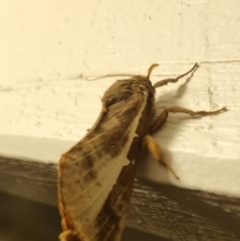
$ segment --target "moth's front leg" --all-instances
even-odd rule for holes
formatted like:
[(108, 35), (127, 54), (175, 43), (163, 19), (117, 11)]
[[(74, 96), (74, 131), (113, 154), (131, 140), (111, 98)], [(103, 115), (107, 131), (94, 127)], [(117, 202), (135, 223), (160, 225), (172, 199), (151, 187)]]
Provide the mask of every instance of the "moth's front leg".
[(147, 147), (147, 148), (154, 158), (156, 160), (166, 168), (173, 174), (176, 179), (180, 179), (179, 178), (169, 164), (168, 164), (162, 159), (161, 155), (161, 151), (160, 147), (156, 141), (154, 140), (152, 136), (148, 135), (146, 135), (145, 138), (145, 143)]
[(182, 113), (187, 114), (193, 117), (200, 116), (204, 116), (217, 115), (225, 111), (227, 111), (227, 108), (225, 107), (215, 111), (192, 111), (181, 107), (175, 106), (167, 108), (159, 115), (159, 116), (151, 125), (149, 132), (151, 134), (152, 134), (159, 130), (165, 123), (168, 117), (168, 114), (169, 112), (174, 113)]

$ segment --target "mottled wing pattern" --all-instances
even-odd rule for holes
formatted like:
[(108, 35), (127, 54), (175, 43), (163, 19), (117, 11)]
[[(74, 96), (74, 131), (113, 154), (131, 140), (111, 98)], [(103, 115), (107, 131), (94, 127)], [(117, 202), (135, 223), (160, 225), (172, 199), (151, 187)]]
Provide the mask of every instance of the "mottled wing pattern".
[(142, 147), (143, 136), (136, 134), (136, 130), (139, 129), (139, 124), (146, 107), (147, 96), (140, 94), (135, 94), (108, 107), (106, 114), (104, 114), (101, 120), (95, 128), (88, 133), (80, 142), (71, 149), (68, 153), (64, 154), (60, 162), (60, 168), (59, 181), (60, 187), (59, 192), (60, 200), (64, 214), (69, 229), (75, 230), (81, 241), (120, 241), (122, 232), (124, 228), (132, 191), (134, 178), (136, 170), (136, 161), (140, 154)]

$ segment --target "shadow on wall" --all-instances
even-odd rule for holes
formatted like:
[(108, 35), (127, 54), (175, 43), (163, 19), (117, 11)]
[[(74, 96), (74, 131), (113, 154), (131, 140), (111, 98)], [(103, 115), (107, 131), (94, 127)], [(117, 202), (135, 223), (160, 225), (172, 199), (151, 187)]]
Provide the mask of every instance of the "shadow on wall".
[[(61, 231), (59, 214), (57, 208), (47, 205), (39, 203), (0, 193), (0, 241), (58, 241), (58, 236)], [(122, 241), (131, 241), (135, 240), (142, 241), (167, 241), (155, 236), (127, 228), (124, 233)]]

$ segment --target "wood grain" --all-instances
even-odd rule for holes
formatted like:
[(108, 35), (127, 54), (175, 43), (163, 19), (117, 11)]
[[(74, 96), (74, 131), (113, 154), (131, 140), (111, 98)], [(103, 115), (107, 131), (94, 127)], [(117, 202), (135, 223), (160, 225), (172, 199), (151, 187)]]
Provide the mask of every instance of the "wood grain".
[[(165, 238), (172, 241), (204, 241), (208, 240), (227, 241), (235, 241), (240, 240), (240, 199), (211, 193), (180, 188), (168, 185), (149, 183), (142, 180), (135, 183), (128, 222), (128, 226), (140, 230)], [(54, 164), (49, 164), (4, 157), (0, 157), (0, 191), (20, 197), (36, 201), (54, 206), (57, 206), (57, 166)]]
[(43, 203), (52, 205), (57, 206), (57, 165), (31, 161), (23, 160), (12, 158), (2, 157), (1, 155), (0, 160), (0, 191), (23, 198)]
[(147, 232), (166, 238), (173, 241), (182, 240), (187, 241), (200, 240), (204, 241), (208, 240), (229, 241), (235, 241), (240, 240), (240, 199), (228, 197), (200, 191), (185, 189), (163, 184), (143, 184), (135, 183), (134, 193), (132, 199), (132, 206), (128, 222), (129, 226), (137, 229), (141, 228)]

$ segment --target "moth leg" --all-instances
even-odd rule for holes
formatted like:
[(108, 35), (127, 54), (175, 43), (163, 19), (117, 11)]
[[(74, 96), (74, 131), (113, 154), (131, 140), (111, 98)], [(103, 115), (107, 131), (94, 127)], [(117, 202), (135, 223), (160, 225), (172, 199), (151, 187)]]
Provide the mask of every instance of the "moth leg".
[(162, 112), (155, 121), (151, 124), (149, 133), (152, 134), (157, 131), (164, 125), (167, 120), (168, 116), (168, 112), (167, 109), (164, 109)]
[(78, 237), (73, 230), (67, 230), (63, 232), (59, 235), (59, 240), (62, 241), (81, 241)]
[(151, 134), (155, 132), (160, 129), (160, 128), (166, 121), (168, 117), (168, 113), (170, 112), (175, 113), (182, 113), (187, 114), (193, 117), (200, 116), (218, 115), (219, 114), (225, 111), (227, 111), (227, 108), (225, 107), (215, 111), (193, 111), (183, 108), (175, 106), (174, 106), (164, 110), (159, 116), (151, 125), (149, 133)]
[(196, 70), (199, 66), (196, 62), (193, 67), (190, 70), (183, 74), (175, 78), (170, 78), (159, 81), (154, 84), (154, 88), (157, 88), (161, 86), (166, 85), (169, 83), (175, 83), (180, 79), (184, 77), (190, 73), (192, 72), (192, 73), (196, 71)]
[(173, 174), (176, 179), (180, 179), (179, 178), (169, 164), (166, 163), (161, 157), (161, 152), (160, 147), (156, 141), (154, 140), (152, 136), (148, 135), (146, 135), (145, 138), (145, 143), (147, 147), (147, 148), (154, 158), (156, 160), (166, 168)]

